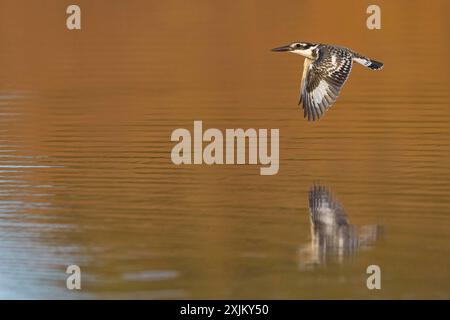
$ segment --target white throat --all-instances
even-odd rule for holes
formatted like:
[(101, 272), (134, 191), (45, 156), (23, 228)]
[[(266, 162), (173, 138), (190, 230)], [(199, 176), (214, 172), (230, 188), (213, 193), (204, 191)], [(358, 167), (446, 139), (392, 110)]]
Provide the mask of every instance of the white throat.
[(309, 59), (314, 59), (313, 52), (317, 47), (317, 46), (318, 45), (314, 46), (305, 50), (306, 49), (301, 49), (289, 51), (291, 52), (300, 55)]

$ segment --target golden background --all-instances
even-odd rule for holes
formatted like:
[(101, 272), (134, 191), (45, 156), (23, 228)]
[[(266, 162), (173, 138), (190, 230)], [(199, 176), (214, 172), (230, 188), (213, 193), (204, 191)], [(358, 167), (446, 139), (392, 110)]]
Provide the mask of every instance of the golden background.
[[(67, 1), (0, 1), (0, 297), (187, 298), (450, 298), (449, 259), (450, 143), (448, 1), (148, 1), (77, 1), (82, 13), (82, 31), (69, 31), (65, 27)], [(202, 120), (204, 128), (280, 128), (280, 170), (277, 176), (259, 176), (259, 166), (174, 166), (170, 159), (170, 133), (178, 127), (192, 130), (193, 120)], [(385, 64), (383, 71), (375, 72), (356, 64), (335, 105), (316, 123), (305, 121), (298, 100), (303, 58), (290, 54), (272, 53), (270, 49), (296, 40), (343, 45)], [(347, 211), (350, 221), (357, 225), (378, 224), (384, 226), (384, 236), (375, 246), (342, 263), (331, 263), (304, 270), (298, 248), (311, 241), (307, 191), (315, 182), (332, 189)], [(77, 263), (83, 271), (83, 290), (77, 293), (65, 289), (65, 267)], [(367, 265), (378, 264), (382, 270), (382, 291), (370, 291), (365, 287)], [(381, 6), (382, 30), (366, 29), (366, 7), (372, 3)]]

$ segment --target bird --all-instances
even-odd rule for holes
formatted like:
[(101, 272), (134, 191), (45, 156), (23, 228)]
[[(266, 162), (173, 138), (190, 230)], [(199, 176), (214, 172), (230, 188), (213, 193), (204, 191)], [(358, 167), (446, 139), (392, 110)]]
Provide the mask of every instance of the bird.
[(300, 261), (299, 266), (303, 268), (307, 268), (313, 265), (325, 265), (329, 262), (336, 261), (341, 263), (346, 259), (350, 259), (360, 250), (370, 247), (381, 237), (383, 229), (381, 225), (376, 225), (356, 226), (350, 223), (346, 211), (330, 190), (330, 189), (322, 185), (314, 185), (310, 188), (309, 195), (309, 205), (311, 229), (311, 243), (302, 247), (299, 252)]
[(384, 63), (370, 59), (350, 49), (341, 46), (303, 42), (293, 42), (291, 44), (271, 49), (275, 52), (291, 52), (305, 57), (301, 84), (299, 105), (303, 103), (304, 117), (310, 121), (314, 121), (319, 119), (335, 102), (352, 69), (353, 61), (373, 70), (382, 70)]

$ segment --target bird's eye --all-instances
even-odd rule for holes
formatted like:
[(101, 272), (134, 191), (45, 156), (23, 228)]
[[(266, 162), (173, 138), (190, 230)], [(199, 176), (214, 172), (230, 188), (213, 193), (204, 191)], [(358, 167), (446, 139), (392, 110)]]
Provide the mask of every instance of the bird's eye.
[(302, 46), (302, 45), (298, 43), (297, 45), (296, 43), (296, 48), (301, 48)]

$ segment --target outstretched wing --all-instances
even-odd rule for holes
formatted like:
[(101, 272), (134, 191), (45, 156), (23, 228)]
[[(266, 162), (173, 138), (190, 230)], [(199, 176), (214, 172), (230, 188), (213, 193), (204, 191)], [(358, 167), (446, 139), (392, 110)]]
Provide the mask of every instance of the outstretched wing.
[(314, 185), (309, 192), (309, 207), (312, 221), (314, 225), (331, 225), (329, 226), (348, 225), (347, 215), (344, 209), (339, 202), (334, 197), (332, 194), (326, 187), (318, 185)]
[(352, 57), (351, 53), (339, 48), (332, 48), (326, 47), (319, 50), (319, 57), (314, 61), (305, 58), (304, 72), (302, 79), (300, 103), (303, 102), (304, 116), (311, 120), (319, 119), (322, 115), (336, 100), (342, 87), (349, 76), (352, 66)]

